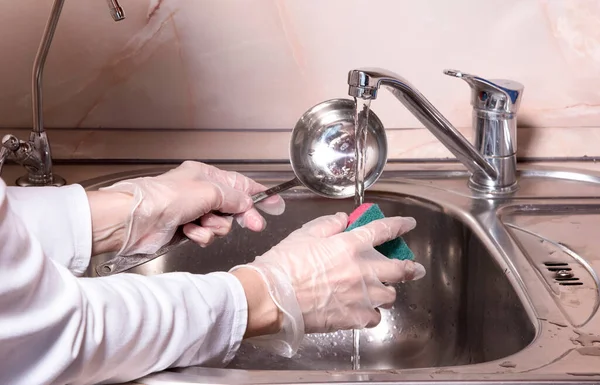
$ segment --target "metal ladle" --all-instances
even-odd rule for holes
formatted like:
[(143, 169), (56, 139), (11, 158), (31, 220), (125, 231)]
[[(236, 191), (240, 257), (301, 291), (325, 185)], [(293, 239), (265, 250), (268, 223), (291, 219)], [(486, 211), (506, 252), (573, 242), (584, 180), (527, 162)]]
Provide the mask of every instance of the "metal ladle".
[[(355, 193), (355, 101), (348, 99), (332, 99), (314, 106), (303, 114), (292, 131), (289, 150), (290, 161), (296, 178), (251, 196), (255, 204), (269, 197), (298, 186), (303, 186), (318, 195), (329, 198), (340, 199), (352, 197)], [(366, 189), (376, 182), (380, 176), (387, 161), (387, 139), (383, 125), (372, 110), (369, 114), (366, 145), (367, 149), (365, 177), (364, 185)], [(140, 265), (163, 255), (189, 241), (180, 226), (171, 241), (152, 254), (137, 254), (115, 257), (96, 267), (97, 275), (104, 276), (119, 273)], [(215, 212), (220, 215), (229, 216), (233, 214)]]

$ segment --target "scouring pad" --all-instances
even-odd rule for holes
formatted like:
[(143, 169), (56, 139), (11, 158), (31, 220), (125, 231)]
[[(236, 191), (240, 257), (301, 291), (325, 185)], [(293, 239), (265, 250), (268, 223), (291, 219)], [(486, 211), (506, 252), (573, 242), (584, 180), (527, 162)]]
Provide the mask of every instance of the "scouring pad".
[[(348, 222), (348, 226), (345, 231), (349, 231), (353, 229), (367, 224), (375, 220), (384, 218), (385, 216), (377, 204), (369, 203), (364, 203), (357, 208), (349, 215)], [(398, 237), (383, 244), (375, 247), (375, 249), (388, 258), (402, 260), (414, 260), (414, 255), (412, 251), (408, 246), (402, 237)]]

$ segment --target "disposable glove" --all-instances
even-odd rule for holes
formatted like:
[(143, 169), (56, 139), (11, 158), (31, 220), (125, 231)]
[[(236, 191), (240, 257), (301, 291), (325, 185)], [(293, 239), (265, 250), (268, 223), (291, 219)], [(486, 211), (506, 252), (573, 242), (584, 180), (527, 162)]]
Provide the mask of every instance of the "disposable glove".
[[(128, 255), (138, 253), (154, 253), (172, 238), (178, 226), (185, 225), (183, 231), (191, 240), (203, 246), (210, 244), (216, 236), (224, 236), (231, 230), (232, 218), (215, 215), (210, 211), (218, 211), (235, 214), (235, 218), (240, 225), (254, 231), (262, 231), (266, 225), (265, 220), (254, 207), (250, 195), (266, 190), (266, 187), (236, 172), (225, 171), (199, 162), (187, 161), (176, 168), (156, 177), (143, 177), (122, 181), (100, 190), (116, 191), (132, 195), (134, 201), (126, 227), (125, 236), (119, 255)], [(278, 196), (273, 196), (255, 205), (267, 214), (276, 215), (283, 213), (285, 206), (284, 201)], [(200, 218), (199, 224), (193, 222)]]
[(399, 236), (415, 227), (416, 222), (413, 218), (391, 217), (375, 221), (345, 233), (348, 217), (344, 212), (313, 220), (294, 232), (264, 255), (257, 257), (253, 263), (234, 267), (231, 271), (243, 268), (253, 269), (259, 273), (267, 285), (272, 299), (283, 315), (281, 330), (278, 334), (251, 338), (253, 343), (286, 357), (291, 357), (297, 350), (305, 333), (327, 332), (376, 326), (382, 319), (377, 307), (391, 307), (397, 295), (394, 288), (383, 283), (395, 283), (422, 278), (425, 274), (425, 267), (415, 262), (389, 259), (376, 251), (374, 247)]

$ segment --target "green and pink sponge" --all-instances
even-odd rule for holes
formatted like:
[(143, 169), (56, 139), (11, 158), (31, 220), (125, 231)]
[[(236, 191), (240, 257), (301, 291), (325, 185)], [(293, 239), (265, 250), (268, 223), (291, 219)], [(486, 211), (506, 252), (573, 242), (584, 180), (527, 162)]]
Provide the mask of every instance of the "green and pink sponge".
[[(367, 224), (375, 220), (384, 218), (385, 216), (377, 204), (369, 203), (364, 203), (357, 208), (349, 215), (348, 222), (348, 226), (345, 231), (349, 231), (353, 229)], [(383, 244), (375, 247), (375, 249), (388, 258), (402, 260), (414, 260), (414, 255), (412, 251), (408, 246), (402, 237), (398, 237)]]

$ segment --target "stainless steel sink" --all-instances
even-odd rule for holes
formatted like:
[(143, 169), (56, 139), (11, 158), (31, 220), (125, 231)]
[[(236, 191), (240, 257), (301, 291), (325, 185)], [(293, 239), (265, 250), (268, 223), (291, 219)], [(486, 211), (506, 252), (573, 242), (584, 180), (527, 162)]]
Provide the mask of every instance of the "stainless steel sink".
[[(416, 217), (419, 226), (404, 237), (428, 272), (424, 279), (399, 285), (397, 301), (393, 309), (382, 312), (383, 320), (377, 327), (360, 331), (360, 371), (351, 370), (352, 337), (351, 331), (307, 336), (298, 354), (290, 359), (273, 356), (246, 343), (228, 368), (181, 368), (147, 377), (141, 383), (160, 383), (164, 380), (192, 383), (295, 383), (403, 381), (552, 381), (556, 383), (600, 383), (600, 348), (594, 342), (600, 334), (600, 318), (597, 311), (598, 283), (594, 269), (600, 261), (600, 244), (593, 235), (600, 226), (600, 175), (567, 170), (554, 170), (522, 167), (519, 173), (519, 190), (510, 197), (496, 198), (472, 192), (467, 186), (468, 174), (455, 166), (388, 165), (388, 170), (368, 193), (368, 200), (379, 204), (386, 215), (403, 215)], [(127, 272), (147, 275), (173, 271), (200, 273), (227, 269), (236, 264), (247, 262), (264, 252), (308, 220), (324, 214), (353, 210), (352, 200), (327, 200), (298, 189), (284, 194), (288, 207), (281, 217), (268, 217), (268, 228), (259, 235), (239, 228), (205, 249), (190, 244)], [(268, 186), (289, 179), (292, 175), (286, 166), (255, 165), (236, 167)], [(96, 189), (126, 178), (157, 174), (165, 168), (106, 176), (81, 183), (88, 189)], [(566, 268), (577, 273), (580, 285), (564, 285), (554, 277), (553, 262), (569, 264)], [(93, 258), (87, 275), (94, 276), (94, 267), (113, 255), (101, 255)], [(559, 254), (538, 248), (543, 244), (556, 245)], [(579, 230), (574, 233), (572, 221), (579, 223)]]
[[(378, 326), (361, 334), (361, 369), (390, 369), (460, 365), (483, 362), (505, 357), (520, 350), (533, 340), (535, 328), (502, 270), (472, 231), (456, 218), (443, 212), (441, 207), (422, 200), (394, 194), (368, 194), (368, 201), (378, 203), (386, 215), (403, 215), (415, 217), (420, 225), (405, 238), (419, 260), (429, 272), (423, 280), (397, 285), (398, 296), (394, 308), (384, 312), (383, 322)], [(352, 200), (330, 200), (301, 193), (284, 194), (287, 205), (285, 215), (268, 218), (268, 227), (260, 235), (237, 227), (229, 236), (204, 249), (189, 243), (176, 251), (129, 271), (145, 275), (176, 271), (184, 271), (201, 274), (228, 269), (237, 264), (249, 262), (276, 244), (292, 231), (315, 217), (340, 211), (350, 212), (353, 208)], [(309, 336), (296, 356), (290, 359), (281, 358), (245, 345), (229, 367), (251, 369), (275, 369), (328, 370), (351, 369), (352, 335), (350, 331)], [(89, 273), (100, 263), (110, 256), (95, 257)]]

